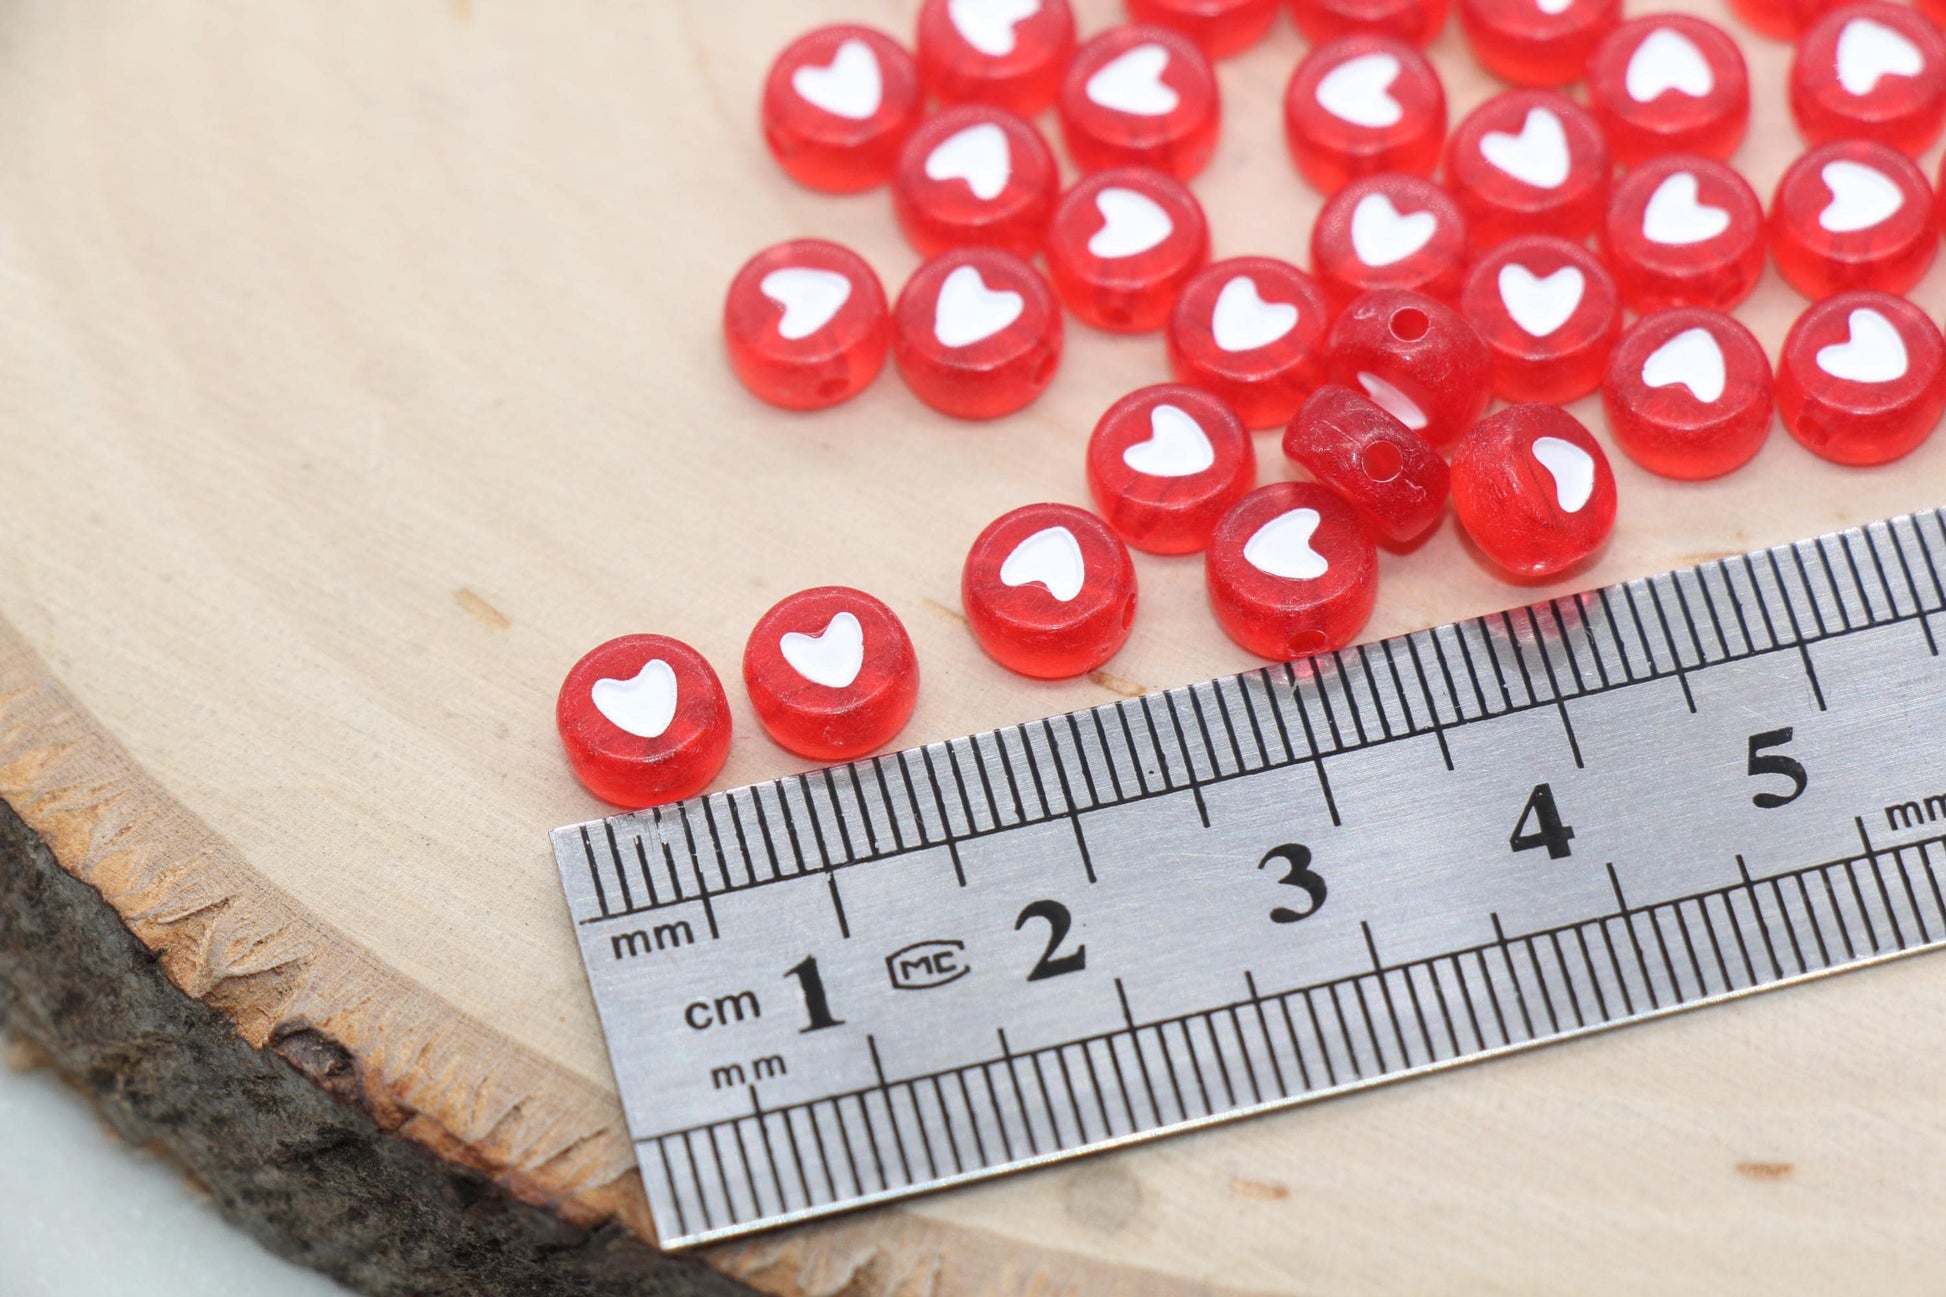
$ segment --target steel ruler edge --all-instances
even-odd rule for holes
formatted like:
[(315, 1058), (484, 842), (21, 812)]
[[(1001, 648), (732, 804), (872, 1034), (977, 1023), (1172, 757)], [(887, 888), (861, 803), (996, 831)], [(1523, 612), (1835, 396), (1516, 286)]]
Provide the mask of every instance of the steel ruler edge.
[[(1946, 674), (1933, 617), (1946, 609), (1946, 514), (1936, 509), (1276, 666), (556, 830), (551, 840), (663, 1247), (689, 1247), (1222, 1122), (1885, 961), (1946, 941), (1946, 906), (1932, 851), (1946, 868)], [(1470, 781), (1471, 799), (1418, 795), (1428, 777)], [(1933, 829), (1914, 840), (1874, 844), (1865, 811), (1893, 830)], [(1486, 894), (1475, 911), (1444, 905), (1456, 878)], [(1699, 709), (1720, 723), (1699, 738)]]

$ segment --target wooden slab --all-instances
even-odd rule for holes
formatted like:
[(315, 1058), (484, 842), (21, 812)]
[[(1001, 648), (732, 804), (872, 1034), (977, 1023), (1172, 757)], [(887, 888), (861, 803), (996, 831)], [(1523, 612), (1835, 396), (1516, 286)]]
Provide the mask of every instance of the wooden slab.
[[(732, 678), (747, 628), (781, 594), (836, 581), (874, 590), (907, 620), (925, 667), (914, 744), (1252, 665), (1207, 616), (1198, 560), (1138, 559), (1144, 606), (1128, 648), (1093, 678), (1046, 686), (1008, 676), (979, 655), (955, 607), (963, 547), (999, 511), (1041, 498), (1086, 502), (1081, 450), (1097, 413), (1122, 392), (1166, 375), (1161, 341), (1072, 330), (1063, 372), (1035, 408), (994, 425), (960, 425), (926, 412), (889, 373), (857, 402), (814, 417), (783, 416), (742, 393), (719, 355), (720, 291), (749, 252), (789, 235), (827, 235), (860, 249), (895, 289), (912, 267), (881, 193), (836, 200), (795, 189), (768, 163), (755, 126), (757, 87), (772, 53), (811, 24), (849, 17), (908, 32), (905, 0), (703, 0), (540, 6), (501, 0), (230, 7), (156, 3), (9, 6), (0, 22), (0, 616), (0, 798), (115, 910), (182, 991), (217, 1008), (253, 1047), (305, 1030), (343, 1052), (335, 1083), (386, 1128), (572, 1222), (652, 1234), (545, 844), (549, 827), (597, 813), (557, 754), (551, 699), (566, 666), (601, 638), (651, 628), (690, 640)], [(1946, 989), (1928, 960), (707, 1253), (708, 1265), (772, 1293), (1918, 1289), (1933, 1279), (1946, 1135), (1938, 1117)], [(1946, 438), (1883, 470), (1842, 470), (1816, 461), (1780, 431), (1748, 470), (1701, 487), (1656, 481), (1618, 459), (1623, 519), (1590, 585), (1946, 500)], [(1216, 162), (1198, 182), (1219, 252), (1301, 259), (1318, 199), (1296, 180), (1280, 139), (1279, 96), (1302, 43), (1289, 28), (1221, 69), (1227, 126)], [(1374, 637), (1526, 600), (1469, 559), (1450, 525), (1415, 556), (1387, 557)], [(1749, 37), (1755, 120), (1738, 163), (1765, 194), (1799, 145), (1784, 110), (1785, 47)], [(796, 770), (736, 698), (739, 732), (725, 784)], [(1773, 351), (1802, 301), (1771, 276), (1740, 313)], [(1434, 49), (1457, 116), (1492, 91), (1450, 31)], [(1116, 19), (1112, 0), (1076, 0), (1088, 32)], [(1946, 283), (1937, 270), (1914, 296), (1938, 318)]]

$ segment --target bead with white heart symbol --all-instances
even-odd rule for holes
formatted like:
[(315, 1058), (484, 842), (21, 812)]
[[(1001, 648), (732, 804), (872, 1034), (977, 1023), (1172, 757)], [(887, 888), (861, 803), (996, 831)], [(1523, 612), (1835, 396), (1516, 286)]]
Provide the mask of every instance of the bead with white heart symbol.
[(1896, 149), (1871, 141), (1845, 139), (1813, 148), (1792, 163), (1779, 182), (1770, 213), (1770, 249), (1773, 261), (1786, 281), (1810, 298), (1821, 299), (1849, 288), (1866, 288), (1901, 294), (1914, 289), (1932, 265), (1937, 248), (1931, 188), (1915, 163)]
[(661, 658), (653, 658), (644, 663), (636, 675), (626, 680), (604, 677), (595, 681), (589, 692), (590, 701), (599, 713), (616, 727), (639, 738), (660, 739), (674, 718), (679, 689), (673, 668)]
[(1085, 82), (1085, 93), (1089, 101), (1104, 109), (1139, 117), (1159, 117), (1174, 112), (1181, 102), (1180, 94), (1163, 79), (1170, 62), (1169, 49), (1158, 43), (1145, 43), (1126, 50), (1095, 71)]
[(1039, 678), (1063, 678), (1085, 673), (1107, 661), (1126, 639), (1135, 611), (1135, 573), (1124, 544), (1100, 518), (1068, 505), (1038, 504), (1014, 510), (989, 525), (971, 545), (962, 574), (961, 597), (968, 624), (984, 650), (1008, 670)]
[(1536, 461), (1542, 465), (1554, 482), (1557, 506), (1566, 514), (1578, 513), (1587, 505), (1593, 493), (1596, 473), (1593, 455), (1572, 442), (1555, 437), (1543, 436), (1531, 443), (1530, 452)]
[(1476, 261), (1462, 294), (1460, 310), (1475, 323), (1492, 356), (1494, 393), (1511, 402), (1567, 402), (1598, 388), (1621, 323), (1621, 305), (1614, 281), (1601, 261), (1580, 244), (1539, 234), (1509, 241)]
[(880, 66), (872, 48), (860, 39), (850, 38), (839, 44), (829, 65), (802, 64), (791, 73), (791, 85), (801, 99), (824, 112), (853, 121), (864, 121), (876, 114), (883, 100), (883, 82)]
[(924, 263), (903, 288), (893, 311), (892, 349), (902, 376), (918, 397), (941, 412), (964, 418), (990, 418), (1019, 409), (1037, 397), (1051, 379), (1062, 350), (1062, 317), (1047, 283), (1030, 264), (997, 248), (971, 247), (949, 251)]
[(1498, 170), (1524, 184), (1541, 189), (1557, 189), (1568, 179), (1572, 162), (1564, 126), (1558, 113), (1546, 106), (1528, 109), (1518, 133), (1490, 131), (1481, 136), (1479, 153)]
[(892, 181), (894, 213), (909, 242), (924, 255), (935, 255), (951, 248), (974, 245), (998, 247), (1022, 257), (1033, 257), (1043, 245), (1059, 187), (1058, 167), (1045, 141), (1031, 124), (1010, 113), (985, 105), (960, 105), (930, 116), (906, 143)]
[(734, 371), (747, 388), (760, 398), (788, 409), (818, 409), (849, 398), (871, 381), (882, 366), (888, 341), (887, 310), (882, 290), (871, 268), (847, 248), (819, 240), (796, 240), (763, 250), (738, 271), (726, 294), (723, 315), (725, 345)]
[(785, 340), (796, 341), (809, 337), (823, 329), (852, 295), (852, 281), (848, 275), (819, 268), (791, 266), (770, 272), (758, 282), (762, 294), (783, 308), (777, 324), (778, 335)]
[(964, 40), (977, 51), (992, 58), (1002, 58), (1014, 53), (1018, 45), (1016, 30), (1019, 24), (1041, 12), (1043, 0), (946, 0), (948, 14), (955, 29)]
[(1060, 196), (1044, 247), (1050, 276), (1064, 305), (1087, 324), (1120, 332), (1143, 332), (1163, 327), (1180, 292), (1208, 258), (1208, 228), (1201, 209), (1187, 187), (1168, 174), (1147, 168), (1117, 168), (1088, 175)]
[(1835, 159), (1821, 166), (1819, 175), (1831, 194), (1829, 203), (1818, 213), (1818, 225), (1830, 233), (1849, 233), (1873, 228), (1896, 214), (1905, 204), (1905, 195), (1898, 185), (1882, 171), (1862, 163), (1845, 159)]
[(1932, 434), (1946, 408), (1946, 341), (1931, 318), (1906, 298), (1870, 290), (1843, 292), (1810, 306), (1795, 322), (1783, 342), (1776, 379), (1776, 406), (1788, 430), (1816, 455), (1841, 464), (1868, 465), (1888, 463), (1912, 451)]
[(1701, 480), (1723, 475), (1747, 462), (1764, 445), (1772, 420), (1772, 386), (1767, 357), (1755, 337), (1732, 317), (1714, 309), (1687, 307), (1649, 314), (1629, 328), (1618, 344), (1602, 384), (1602, 401), (1613, 440), (1629, 457), (1654, 473), (1681, 480)]
[(1650, 160), (1624, 174), (1615, 187), (1604, 233), (1605, 250), (1624, 304), (1643, 314), (1681, 304), (1728, 308), (1743, 300), (1755, 287), (1764, 266), (1764, 215), (1760, 202), (1745, 180), (1726, 164), (1702, 157), (1677, 155)]
[(976, 199), (990, 202), (1004, 192), (1011, 176), (1011, 155), (1006, 135), (1000, 127), (990, 122), (982, 122), (967, 127), (950, 136), (927, 154), (924, 163), (925, 177), (935, 181), (963, 181)]
[(1236, 415), (1221, 400), (1206, 392), (1176, 383), (1142, 388), (1116, 402), (1101, 416), (1090, 437), (1087, 455), (1088, 484), (1098, 512), (1127, 543), (1150, 552), (1176, 554), (1199, 551), (1225, 508), (1255, 484), (1255, 453), (1248, 433)]
[(779, 744), (804, 757), (822, 761), (848, 760), (889, 744), (909, 719), (918, 694), (919, 676), (916, 654), (902, 623), (886, 604), (865, 592), (839, 585), (799, 591), (779, 601), (757, 622), (745, 646), (742, 668), (745, 685), (760, 723)]
[(1201, 171), (1214, 149), (1219, 119), (1217, 82), (1208, 58), (1187, 38), (1165, 27), (1135, 25), (1111, 28), (1085, 43), (1074, 55), (1059, 94), (1060, 122), (1070, 155), (1084, 173), (1120, 166), (1150, 166), (1184, 179)]
[(797, 673), (813, 683), (836, 689), (846, 688), (855, 681), (863, 664), (864, 646), (863, 633), (856, 615), (848, 609), (834, 615), (820, 632), (813, 635), (791, 630), (780, 637), (778, 644), (782, 657)]
[(1327, 201), (1313, 225), (1310, 242), (1313, 270), (1335, 301), (1341, 302), (1377, 286), (1406, 288), (1449, 301), (1457, 296), (1471, 251), (1465, 217), (1450, 194), (1427, 178), (1393, 173), (1357, 179)]
[(1445, 129), (1445, 94), (1437, 73), (1419, 50), (1395, 38), (1367, 33), (1345, 37), (1317, 46), (1297, 66), (1287, 87), (1284, 106), (1287, 143), (1301, 175), (1314, 187), (1330, 195), (1360, 177), (1382, 173), (1430, 174), (1436, 164)]
[(1604, 135), (1590, 112), (1566, 96), (1551, 90), (1504, 91), (1478, 106), (1455, 128), (1447, 150), (1446, 183), (1469, 221), (1474, 246), (1482, 248), (1540, 232), (1578, 241), (1595, 232), (1607, 208), (1611, 161)]
[(1188, 37), (1212, 59), (1225, 59), (1258, 43), (1273, 26), (1282, 0), (1128, 0), (1126, 7), (1131, 21), (1170, 28)]
[(1460, 523), (1484, 555), (1519, 580), (1538, 580), (1559, 575), (1586, 559), (1606, 540), (1613, 527), (1617, 505), (1612, 469), (1598, 443), (1572, 415), (1550, 403), (1515, 404), (1480, 421), (1457, 445), (1451, 463), (1452, 497)]
[(1411, 257), (1425, 247), (1438, 231), (1438, 217), (1432, 211), (1416, 211), (1402, 215), (1383, 192), (1372, 192), (1361, 197), (1352, 212), (1350, 231), (1353, 247), (1362, 263), (1372, 267), (1390, 266)]
[(924, 108), (917, 68), (908, 52), (882, 33), (863, 26), (837, 25), (813, 30), (787, 47), (773, 64), (764, 89), (761, 121), (766, 142), (781, 167), (801, 184), (829, 192), (858, 192), (888, 179), (904, 140), (918, 123)]
[(1680, 385), (1687, 389), (1692, 398), (1704, 404), (1712, 404), (1721, 399), (1726, 379), (1724, 355), (1714, 333), (1709, 328), (1691, 327), (1673, 336), (1649, 355), (1639, 368), (1642, 385), (1652, 388)]
[(1790, 105), (1799, 130), (1813, 145), (1842, 139), (1878, 141), (1915, 157), (1933, 144), (1946, 120), (1946, 39), (1928, 19), (1906, 7), (1879, 0), (1862, 0), (1831, 9), (1809, 27), (1800, 41), (1790, 74)]
[(1559, 87), (1581, 79), (1598, 42), (1620, 22), (1621, 0), (1459, 0), (1460, 25), (1473, 55), (1486, 70), (1505, 81), (1533, 87)]
[(1174, 225), (1167, 211), (1153, 199), (1138, 190), (1110, 186), (1095, 194), (1095, 203), (1101, 219), (1100, 228), (1088, 239), (1087, 250), (1092, 256), (1105, 259), (1117, 259), (1135, 256), (1160, 246), (1174, 232)]
[(1272, 258), (1244, 257), (1208, 265), (1185, 286), (1167, 320), (1168, 361), (1176, 378), (1219, 396), (1251, 428), (1282, 426), (1323, 376), (1321, 341), (1331, 313), (1322, 287), (1295, 267)]
[(1847, 336), (1844, 341), (1823, 346), (1816, 351), (1816, 367), (1831, 377), (1862, 384), (1882, 384), (1903, 378), (1908, 370), (1909, 359), (1900, 333), (1882, 313), (1868, 306), (1849, 311)]
[(1211, 605), (1222, 628), (1242, 647), (1267, 658), (1284, 659), (1331, 651), (1354, 639), (1370, 614), (1377, 592), (1376, 547), (1352, 507), (1332, 491), (1316, 482), (1284, 483), (1262, 487), (1239, 500), (1218, 524), (1205, 557), (1205, 572)]
[(1398, 289), (1374, 289), (1351, 300), (1330, 327), (1326, 346), (1328, 375), (1333, 382), (1364, 393), (1382, 409), (1437, 448), (1451, 444), (1484, 412), (1492, 394), (1493, 355), (1479, 325), (1506, 316), (1503, 307), (1475, 302), (1464, 313), (1425, 295)]
[(1211, 334), (1217, 346), (1225, 352), (1240, 352), (1256, 350), (1286, 337), (1298, 324), (1299, 310), (1292, 302), (1264, 302), (1254, 280), (1246, 275), (1238, 275), (1225, 284), (1218, 296), (1211, 320)]
[(1663, 155), (1694, 154), (1720, 161), (1727, 159), (1741, 142), (1749, 117), (1749, 76), (1738, 45), (1722, 28), (1688, 14), (1657, 14), (1624, 22), (1603, 39), (1588, 67), (1589, 104), (1618, 162), (1629, 167)]
[(1058, 602), (1067, 603), (1076, 598), (1085, 585), (1086, 567), (1077, 539), (1067, 526), (1057, 525), (1033, 533), (1016, 544), (1008, 553), (1000, 568), (1000, 582), (1009, 587), (1038, 585)]
[(1321, 78), (1314, 93), (1316, 102), (1335, 117), (1351, 125), (1376, 129), (1396, 125), (1404, 116), (1403, 108), (1388, 91), (1401, 72), (1400, 60), (1389, 52), (1380, 51), (1352, 57), (1334, 67)]
[(608, 641), (582, 657), (564, 679), (556, 704), (557, 729), (572, 770), (591, 793), (619, 806), (642, 807), (692, 796), (703, 789), (721, 768), (729, 747), (731, 719), (720, 682), (703, 657), (683, 642), (656, 635), (634, 635)]
[(1019, 291), (989, 289), (976, 265), (962, 265), (952, 270), (942, 283), (935, 301), (933, 331), (935, 337), (942, 346), (956, 349), (968, 347), (997, 335), (1019, 319), (1025, 308), (1025, 299)]
[(1707, 96), (1715, 87), (1715, 78), (1708, 62), (1694, 41), (1679, 31), (1669, 27), (1656, 27), (1637, 45), (1626, 66), (1625, 88), (1630, 99), (1639, 104), (1650, 103), (1665, 93), (1675, 92), (1695, 98)]
[(1852, 96), (1871, 95), (1885, 77), (1914, 78), (1925, 71), (1925, 62), (1919, 48), (1903, 34), (1891, 27), (1867, 17), (1856, 17), (1846, 22), (1838, 35), (1835, 51), (1835, 72), (1840, 85)]
[(1706, 242), (1723, 234), (1730, 227), (1731, 215), (1728, 210), (1702, 202), (1698, 197), (1698, 178), (1692, 171), (1676, 171), (1664, 177), (1651, 194), (1643, 211), (1640, 226), (1643, 236), (1653, 242), (1671, 246), (1680, 246)]
[(1031, 118), (1052, 104), (1075, 47), (1075, 21), (1067, 0), (921, 0), (916, 26), (916, 60), (927, 89), (942, 105), (979, 104)]
[(1179, 407), (1161, 402), (1150, 411), (1151, 437), (1147, 440), (1130, 444), (1122, 453), (1123, 463), (1136, 473), (1156, 477), (1183, 477), (1203, 473), (1215, 463), (1215, 452), (1207, 436), (1193, 418)]
[(1500, 301), (1513, 322), (1535, 339), (1548, 338), (1571, 319), (1580, 305), (1586, 288), (1586, 276), (1576, 266), (1562, 266), (1544, 275), (1537, 275), (1522, 264), (1510, 262), (1500, 268), (1496, 282)]

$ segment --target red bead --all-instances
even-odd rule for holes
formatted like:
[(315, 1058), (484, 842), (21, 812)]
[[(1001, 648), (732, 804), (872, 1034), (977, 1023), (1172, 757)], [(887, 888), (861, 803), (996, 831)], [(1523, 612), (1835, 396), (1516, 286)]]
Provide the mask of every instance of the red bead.
[(968, 623), (983, 650), (1001, 665), (1024, 676), (1052, 679), (1081, 675), (1105, 663), (1125, 642), (1135, 615), (1137, 598), (1135, 571), (1126, 548), (1112, 530), (1093, 514), (1065, 504), (1043, 503), (1016, 508), (989, 525), (972, 544), (962, 573), (962, 600)]
[(822, 240), (804, 239), (778, 244), (754, 256), (733, 278), (724, 303), (723, 330), (731, 367), (746, 387), (763, 400), (791, 410), (817, 410), (846, 400), (867, 386), (882, 369), (889, 340), (888, 313), (883, 289), (871, 268), (851, 250)]
[(1508, 407), (1477, 423), (1458, 444), (1451, 463), (1451, 488), (1456, 514), (1468, 535), (1489, 559), (1518, 580), (1544, 580), (1567, 571), (1596, 551), (1611, 532), (1618, 504), (1613, 473), (1600, 445), (1572, 415), (1552, 404), (1523, 404)]
[(1392, 36), (1424, 48), (1438, 35), (1447, 17), (1447, 0), (1291, 0), (1292, 15), (1308, 41), (1315, 46), (1354, 33)]
[(1829, 11), (1808, 29), (1799, 43), (1790, 74), (1790, 106), (1800, 130), (1812, 144), (1843, 138), (1870, 139), (1916, 155), (1932, 145), (1946, 119), (1946, 39), (1926, 18), (1903, 6), (1878, 0), (1865, 0)]
[(1744, 137), (1750, 108), (1747, 67), (1735, 41), (1718, 26), (1686, 14), (1659, 14), (1627, 21), (1604, 37), (1588, 68), (1590, 106), (1618, 163), (1627, 167), (1670, 152), (1696, 154), (1722, 161), (1730, 156)]
[(855, 589), (835, 586), (809, 589), (788, 596), (770, 609), (753, 628), (743, 656), (743, 677), (759, 721), (775, 741), (796, 754), (821, 762), (855, 758), (889, 743), (910, 719), (920, 680), (916, 655), (901, 621), (882, 601)]
[(1446, 128), (1445, 92), (1436, 71), (1416, 48), (1394, 37), (1367, 34), (1344, 37), (1314, 48), (1296, 67), (1285, 91), (1284, 110), (1287, 141), (1300, 174), (1315, 188), (1330, 195), (1357, 177), (1390, 170), (1429, 175), (1436, 165)]
[(1712, 478), (1730, 472), (1754, 457), (1768, 436), (1773, 410), (1771, 373), (1767, 357), (1755, 337), (1731, 316), (1712, 310), (1687, 306), (1646, 316), (1630, 327), (1618, 342), (1603, 381), (1602, 395), (1609, 428), (1618, 446), (1636, 463), (1663, 476), (1686, 480)]
[(1725, 164), (1695, 155), (1674, 155), (1651, 160), (1626, 172), (1614, 187), (1604, 232), (1604, 248), (1624, 304), (1633, 311), (1648, 312), (1682, 304), (1728, 308), (1748, 297), (1761, 275), (1765, 260), (1764, 218), (1761, 203), (1746, 181)]
[(1776, 375), (1776, 407), (1795, 438), (1820, 457), (1846, 465), (1875, 465), (1895, 461), (1921, 444), (1932, 432), (1946, 408), (1946, 342), (1928, 316), (1906, 299), (1875, 291), (1853, 291), (1813, 304), (1795, 321), (1784, 342)]
[(1731, 10), (1748, 25), (1760, 33), (1783, 40), (1794, 41), (1820, 16), (1843, 0), (1729, 0)]
[(1220, 399), (1187, 385), (1155, 385), (1129, 394), (1110, 407), (1094, 428), (1087, 450), (1087, 475), (1097, 510), (1126, 542), (1140, 549), (1157, 554), (1183, 554), (1202, 550), (1222, 513), (1256, 483), (1257, 467), (1253, 442), (1236, 414)]
[(569, 763), (584, 786), (594, 795), (619, 806), (638, 808), (679, 800), (701, 792), (723, 767), (731, 740), (732, 718), (721, 683), (707, 661), (690, 646), (666, 636), (639, 634), (608, 640), (582, 657), (567, 674), (557, 699), (557, 726)]
[(1176, 32), (1156, 26), (1124, 26), (1108, 30), (1088, 41), (1075, 54), (1059, 93), (1059, 112), (1063, 136), (1072, 159), (1083, 171), (1132, 166), (1153, 167), (1185, 180), (1201, 171), (1214, 152), (1220, 125), (1220, 101), (1213, 67), (1195, 44)]
[(1311, 258), (1314, 271), (1334, 304), (1341, 305), (1360, 293), (1377, 288), (1403, 288), (1450, 302), (1457, 299), (1470, 253), (1468, 224), (1456, 201), (1445, 190), (1423, 176), (1387, 173), (1357, 179), (1327, 200), (1312, 227)]
[(1509, 402), (1568, 401), (1589, 394), (1599, 385), (1621, 326), (1621, 305), (1613, 279), (1600, 262), (1581, 245), (1545, 235), (1511, 240), (1477, 261), (1462, 295), (1461, 310), (1479, 332), (1492, 357), (1493, 391)]
[(1061, 312), (1046, 281), (1030, 264), (997, 249), (968, 248), (947, 252), (923, 264), (906, 283), (894, 308), (892, 349), (902, 377), (923, 402), (943, 413), (969, 419), (991, 418), (1014, 412), (1032, 402), (1053, 378), (1064, 344)]
[(1315, 483), (1281, 482), (1263, 486), (1240, 499), (1217, 524), (1204, 560), (1211, 607), (1224, 631), (1246, 650), (1272, 660), (1286, 660), (1333, 651), (1352, 641), (1368, 620), (1377, 596), (1378, 572), (1375, 545), (1353, 508), (1327, 488)]
[(793, 179), (810, 188), (839, 194), (873, 188), (889, 179), (905, 138), (919, 122), (925, 104), (913, 58), (888, 35), (857, 25), (834, 25), (814, 30), (790, 44), (772, 64), (763, 92), (762, 121), (765, 139), (774, 157)]
[(1448, 143), (1445, 182), (1468, 218), (1475, 246), (1486, 247), (1517, 236), (1541, 232), (1579, 241), (1597, 232), (1608, 200), (1610, 166), (1608, 149), (1596, 121), (1574, 101), (1552, 91), (1509, 91), (1486, 101), (1461, 121)]
[(1170, 28), (1193, 40), (1210, 58), (1221, 58), (1236, 54), (1258, 43), (1266, 35), (1277, 14), (1279, 0), (1125, 0), (1131, 21)]
[(925, 88), (942, 103), (984, 102), (1029, 118), (1052, 105), (1076, 43), (1075, 21), (1067, 0), (924, 0), (919, 10), (916, 49), (917, 66)]
[(907, 139), (892, 185), (894, 212), (906, 237), (921, 254), (929, 256), (958, 246), (981, 245), (998, 247), (1028, 259), (1042, 246), (1061, 182), (1052, 152), (1033, 125), (1004, 110), (978, 105), (949, 108), (928, 119)]
[(1621, 0), (1458, 0), (1461, 30), (1478, 61), (1498, 78), (1520, 85), (1543, 87), (1562, 86), (1581, 79), (1596, 46), (1621, 21)]
[(1933, 195), (1924, 175), (1907, 156), (1887, 146), (1868, 141), (1839, 141), (1817, 147), (1798, 158), (1782, 176), (1772, 200), (1769, 222), (1771, 255), (1784, 279), (1814, 300), (1848, 289), (1867, 288), (1902, 294), (1917, 284), (1934, 261), (1938, 237), (1933, 224)]
[(1427, 297), (1404, 290), (1386, 289), (1370, 291), (1353, 300), (1336, 319), (1327, 338), (1327, 368), (1332, 381), (1363, 391), (1369, 398), (1438, 448), (1456, 439), (1484, 412), (1491, 395), (1491, 360), (1487, 347), (1469, 322), (1453, 309)]
[(1319, 389), (1295, 416), (1283, 438), (1284, 453), (1352, 505), (1371, 529), (1393, 543), (1404, 544), (1425, 533), (1443, 515), (1448, 493), (1448, 468), (1431, 444), (1374, 403), (1345, 386), (1331, 385)]
[(1193, 277), (1178, 297), (1168, 322), (1167, 345), (1171, 369), (1180, 381), (1206, 389), (1228, 403), (1248, 427), (1280, 427), (1324, 377), (1323, 342), (1331, 315), (1323, 292), (1311, 278), (1290, 264), (1267, 257), (1243, 257), (1212, 264)]
[(1144, 332), (1163, 328), (1178, 294), (1208, 260), (1208, 231), (1202, 209), (1185, 185), (1165, 173), (1144, 168), (1123, 168), (1086, 176), (1060, 198), (1045, 249), (1048, 272), (1062, 301), (1081, 321), (1115, 332)]

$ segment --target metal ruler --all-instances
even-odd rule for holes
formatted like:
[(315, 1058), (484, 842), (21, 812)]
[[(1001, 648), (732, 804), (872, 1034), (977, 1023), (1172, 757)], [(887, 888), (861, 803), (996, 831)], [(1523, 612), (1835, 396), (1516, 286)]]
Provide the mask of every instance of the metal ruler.
[(557, 831), (552, 840), (662, 1244), (680, 1248), (1139, 1140), (1870, 963), (1946, 940), (1946, 615), (1946, 531), (1937, 510), (1262, 670)]

